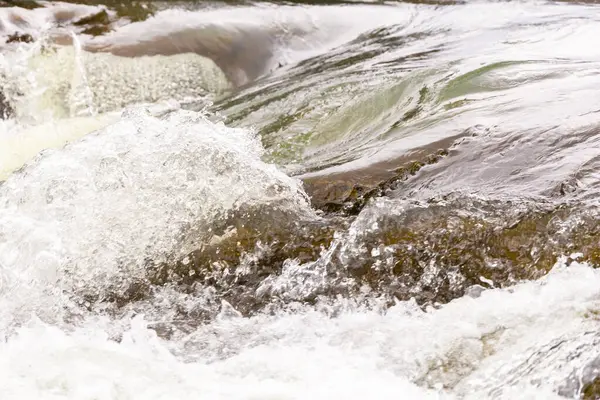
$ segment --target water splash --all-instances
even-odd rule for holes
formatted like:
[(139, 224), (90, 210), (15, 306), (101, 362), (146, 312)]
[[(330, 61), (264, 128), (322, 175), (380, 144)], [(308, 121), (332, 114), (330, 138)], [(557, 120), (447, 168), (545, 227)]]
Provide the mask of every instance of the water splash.
[(65, 291), (68, 296), (82, 291), (103, 299), (108, 288), (114, 293), (128, 291), (132, 283), (146, 280), (148, 267), (165, 263), (174, 263), (195, 249), (200, 248), (223, 229), (229, 215), (239, 209), (261, 204), (301, 214), (313, 214), (297, 182), (281, 173), (273, 166), (260, 162), (262, 148), (256, 137), (245, 130), (228, 128), (208, 122), (204, 116), (191, 112), (160, 110), (164, 117), (158, 118), (140, 111), (129, 111), (118, 123), (60, 150), (47, 151), (21, 171), (12, 175), (0, 188), (0, 262), (10, 271), (22, 271), (26, 279)]
[(93, 93), (88, 82), (86, 69), (84, 64), (81, 44), (75, 32), (71, 32), (73, 42), (75, 62), (76, 67), (71, 85), (71, 90), (69, 95), (70, 117), (83, 116), (95, 116), (97, 112), (94, 105), (93, 98)]

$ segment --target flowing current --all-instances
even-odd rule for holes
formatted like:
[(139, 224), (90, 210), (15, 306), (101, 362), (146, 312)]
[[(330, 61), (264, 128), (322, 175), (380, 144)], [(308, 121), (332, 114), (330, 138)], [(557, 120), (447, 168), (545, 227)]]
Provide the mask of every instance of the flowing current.
[(599, 399), (600, 393), (600, 184), (600, 5), (587, 1), (430, 1), (370, 3), (119, 2), (0, 2), (0, 399), (183, 399), (293, 400), (319, 399)]

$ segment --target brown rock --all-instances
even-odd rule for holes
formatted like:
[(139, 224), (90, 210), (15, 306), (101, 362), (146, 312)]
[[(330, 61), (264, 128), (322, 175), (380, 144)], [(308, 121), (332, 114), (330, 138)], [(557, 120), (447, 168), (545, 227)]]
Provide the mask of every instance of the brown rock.
[(387, 191), (394, 189), (397, 184), (406, 180), (417, 173), (425, 165), (436, 163), (449, 153), (444, 148), (433, 152), (430, 145), (408, 155), (399, 157), (393, 160), (377, 163), (363, 169), (326, 175), (313, 175), (306, 177), (300, 177), (303, 181), (306, 192), (310, 196), (313, 207), (328, 212), (342, 212), (349, 215), (357, 215), (369, 199), (383, 194)]
[(0, 94), (0, 119), (8, 119), (14, 112), (10, 104), (3, 93), (1, 91)]
[(16, 32), (8, 36), (6, 43), (31, 43), (35, 40), (33, 38), (30, 34), (22, 33), (18, 33)]

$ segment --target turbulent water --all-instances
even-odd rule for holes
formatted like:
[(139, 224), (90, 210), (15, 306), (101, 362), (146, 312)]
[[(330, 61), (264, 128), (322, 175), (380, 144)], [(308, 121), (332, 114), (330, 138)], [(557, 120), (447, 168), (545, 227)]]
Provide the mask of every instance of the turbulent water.
[(0, 351), (0, 391), (2, 399), (249, 399), (600, 399), (600, 209), (600, 49), (600, 7), (592, 2), (536, 1), (413, 2), (304, 4), (193, 2), (115, 2), (79, 4), (35, 1), (0, 3)]

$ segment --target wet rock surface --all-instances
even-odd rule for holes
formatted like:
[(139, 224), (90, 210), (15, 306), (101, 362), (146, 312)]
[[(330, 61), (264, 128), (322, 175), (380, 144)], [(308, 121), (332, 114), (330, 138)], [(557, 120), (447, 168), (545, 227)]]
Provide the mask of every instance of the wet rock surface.
[(573, 372), (563, 387), (559, 388), (558, 392), (559, 394), (568, 398), (580, 398), (583, 400), (600, 399), (600, 358), (597, 357), (589, 362), (580, 370), (573, 371)]
[(100, 35), (107, 33), (111, 31), (111, 25), (112, 21), (111, 18), (106, 10), (100, 10), (97, 14), (93, 14), (82, 18), (74, 22), (73, 25), (81, 27), (85, 27), (81, 34), (87, 34), (95, 36)]
[(0, 1), (0, 8), (11, 7), (18, 7), (28, 9), (32, 9), (44, 7), (38, 2), (33, 0), (3, 0), (5, 1)]
[[(71, 2), (80, 4), (95, 5), (102, 5), (107, 7), (112, 10), (116, 11), (117, 15), (122, 18), (126, 18), (132, 22), (140, 21), (144, 20), (153, 15), (156, 10), (156, 2), (150, 1), (141, 1), (135, 0), (131, 1), (109, 0), (104, 0), (100, 1), (96, 0), (91, 0), (71, 1), (67, 0), (67, 2)], [(88, 22), (104, 24), (108, 23), (109, 19), (106, 16), (98, 15)]]
[(12, 33), (14, 34), (9, 35), (7, 39), (7, 43), (30, 43), (34, 41), (33, 37), (30, 35), (25, 33), (21, 34), (17, 33)]
[(8, 100), (4, 94), (0, 91), (0, 119), (8, 119), (13, 113), (14, 112)]
[[(442, 149), (425, 155), (418, 159), (410, 159), (402, 158), (392, 163), (376, 164), (357, 171), (322, 176), (310, 177), (303, 179), (305, 189), (311, 198), (312, 204), (315, 208), (328, 212), (340, 212), (347, 215), (357, 215), (364, 207), (370, 199), (381, 196), (393, 190), (402, 182), (417, 174), (418, 171), (426, 165), (434, 164), (449, 154), (447, 149)], [(395, 166), (389, 169), (390, 164)]]
[[(241, 209), (213, 227), (211, 239), (198, 244), (198, 249), (175, 263), (157, 263), (153, 260), (147, 260), (145, 279), (118, 281), (104, 291), (86, 291), (74, 293), (76, 301), (104, 307), (118, 313), (121, 308), (128, 308), (132, 303), (151, 299), (157, 288), (169, 287), (178, 292), (189, 294), (209, 286), (218, 299), (216, 305), (220, 306), (220, 300), (226, 300), (239, 312), (247, 316), (261, 310), (273, 299), (267, 296), (257, 296), (256, 290), (267, 277), (280, 274), (284, 263), (291, 258), (303, 263), (319, 259), (321, 252), (330, 246), (336, 230), (344, 230), (348, 222), (341, 218), (319, 219), (308, 218), (303, 221), (293, 219), (294, 215), (273, 205)], [(211, 317), (218, 311), (218, 307), (205, 310), (193, 317), (196, 325)], [(182, 310), (181, 318), (188, 320), (192, 317)]]
[(23, 43), (32, 43), (39, 39), (44, 38), (54, 43), (68, 45), (72, 42), (71, 32), (81, 35), (90, 35), (95, 36), (105, 34), (113, 30), (116, 24), (121, 25), (129, 23), (130, 19), (120, 16), (117, 11), (100, 4), (95, 7), (79, 2), (73, 4), (53, 2), (16, 1), (0, 3), (0, 37), (2, 44), (8, 47), (13, 47)]
[[(580, 211), (575, 205), (480, 200), (456, 195), (419, 204), (394, 204), (392, 199), (380, 198), (363, 210), (358, 217), (329, 214), (317, 220), (298, 221), (273, 208), (247, 210), (231, 216), (211, 240), (175, 264), (154, 264), (149, 260), (147, 280), (117, 289), (100, 301), (112, 303), (115, 312), (134, 301), (145, 301), (159, 287), (170, 287), (183, 293), (193, 293), (203, 287), (213, 288), (216, 299), (225, 300), (243, 316), (265, 311), (265, 307), (297, 301), (311, 304), (320, 298), (355, 297), (366, 291), (373, 296), (388, 298), (392, 306), (394, 299), (403, 301), (413, 299), (423, 307), (441, 305), (468, 294), (477, 297), (486, 289), (508, 287), (520, 281), (540, 278), (546, 274), (563, 254), (581, 252), (577, 259), (598, 262), (600, 251), (600, 221), (594, 213)], [(277, 288), (271, 284), (292, 265), (302, 265), (301, 274), (327, 274), (327, 284), (299, 294), (295, 292), (297, 288)], [(203, 311), (194, 324), (212, 316), (221, 308), (217, 306)], [(182, 309), (181, 319), (195, 319)], [(94, 304), (93, 296), (86, 299)]]
[(585, 400), (596, 400), (600, 399), (600, 376), (595, 378), (592, 382), (588, 383), (583, 389), (582, 394), (582, 399)]
[(559, 243), (548, 244), (549, 239), (560, 230), (560, 221), (569, 214), (560, 208), (542, 208), (523, 210), (507, 217), (512, 212), (510, 203), (489, 204), (469, 199), (457, 199), (447, 203), (443, 200), (408, 207), (400, 213), (392, 211), (365, 220), (365, 231), (357, 231), (347, 251), (340, 254), (350, 273), (378, 290), (389, 293), (401, 300), (415, 299), (422, 304), (444, 303), (463, 296), (467, 288), (476, 285), (487, 287), (505, 287), (520, 280), (539, 278), (553, 266), (562, 249)]

